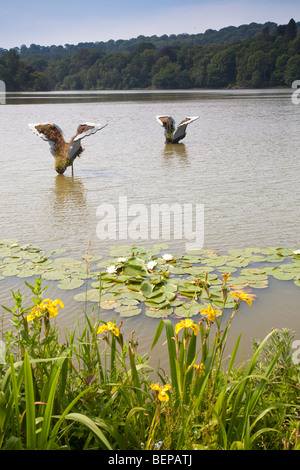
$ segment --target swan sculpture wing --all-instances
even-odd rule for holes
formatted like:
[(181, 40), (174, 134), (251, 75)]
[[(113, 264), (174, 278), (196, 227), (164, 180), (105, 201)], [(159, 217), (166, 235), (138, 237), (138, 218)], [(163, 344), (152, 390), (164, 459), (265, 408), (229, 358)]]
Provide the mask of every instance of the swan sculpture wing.
[(91, 123), (87, 122), (87, 123), (80, 124), (77, 129), (77, 133), (73, 140), (73, 141), (77, 141), (83, 139), (83, 138), (93, 134), (100, 130), (106, 126), (107, 126), (107, 123)]
[(38, 123), (34, 124), (28, 124), (29, 128), (31, 129), (33, 133), (37, 135), (45, 141), (48, 141), (50, 148), (51, 155), (56, 156), (56, 151), (55, 146), (60, 142), (64, 142), (63, 133), (61, 129), (56, 124), (44, 123)]
[(182, 121), (179, 124), (173, 136), (173, 143), (177, 143), (185, 137), (187, 125), (196, 120), (200, 117), (199, 116), (195, 116), (195, 117), (186, 118)]
[(165, 115), (163, 116), (156, 116), (156, 119), (161, 126), (165, 129), (164, 134), (166, 138), (166, 142), (171, 143), (173, 140), (173, 136), (175, 129), (175, 120), (170, 116)]
[(91, 123), (87, 122), (79, 125), (75, 137), (71, 140), (70, 145), (68, 151), (68, 159), (71, 163), (83, 150), (81, 146), (81, 140), (86, 137), (96, 133), (98, 131), (107, 126), (107, 123)]

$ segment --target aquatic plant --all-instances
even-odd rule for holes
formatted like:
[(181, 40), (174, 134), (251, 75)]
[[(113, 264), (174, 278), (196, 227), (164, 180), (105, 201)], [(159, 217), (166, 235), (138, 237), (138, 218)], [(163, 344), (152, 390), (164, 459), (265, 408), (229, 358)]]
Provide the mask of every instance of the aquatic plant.
[[(223, 283), (224, 276), (228, 276), (228, 287), (239, 295), (248, 295), (251, 302), (255, 300), (257, 291), (268, 287), (270, 279), (291, 282), (300, 287), (300, 256), (295, 248), (270, 247), (266, 248), (248, 248), (241, 250), (230, 250), (226, 253), (207, 250), (200, 250), (192, 253), (188, 252), (182, 254), (166, 253), (167, 245), (157, 244), (151, 248), (123, 245), (125, 246), (112, 246), (105, 260), (99, 255), (90, 255), (90, 267), (87, 271), (85, 254), (81, 260), (63, 256), (64, 249), (55, 250), (45, 253), (41, 248), (29, 244), (19, 245), (15, 239), (0, 240), (0, 280), (12, 276), (28, 279), (41, 275), (42, 280), (56, 283), (60, 290), (78, 290), (74, 296), (75, 301), (100, 303), (102, 309), (113, 311), (122, 317), (128, 317), (142, 314), (154, 318), (165, 318), (171, 315), (177, 317), (192, 317), (198, 315), (202, 309), (207, 309), (209, 303), (205, 286), (209, 285), (212, 298), (216, 307), (223, 306), (223, 294), (219, 287)], [(234, 297), (227, 296), (225, 309), (234, 307)]]
[[(138, 344), (133, 335), (126, 342), (121, 324), (117, 326), (116, 321), (105, 322), (99, 317), (90, 317), (84, 312), (85, 323), (81, 329), (77, 326), (67, 332), (65, 341), (61, 342), (54, 321), (61, 305), (60, 300), (42, 299), (46, 288), (39, 276), (33, 285), (26, 283), (33, 295), (32, 305), (24, 309), (22, 294), (13, 292), (15, 307), (10, 310), (12, 329), (2, 334), (6, 347), (0, 370), (0, 449), (84, 449), (133, 450), (236, 449), (266, 449), (299, 448), (299, 366), (292, 361), (290, 352), (292, 335), (274, 330), (260, 343), (256, 343), (253, 354), (246, 363), (235, 364), (241, 336), (239, 335), (228, 359), (223, 357), (232, 322), (242, 302), (248, 303), (249, 297), (235, 296), (232, 312), (225, 325), (221, 323), (230, 289), (227, 284), (230, 275), (225, 275), (219, 287), (223, 300), (222, 308), (216, 310), (207, 280), (204, 289), (207, 293), (210, 308), (197, 319), (183, 318), (173, 325), (168, 318), (159, 321), (152, 345), (153, 349), (165, 331), (169, 362), (169, 371), (155, 370), (149, 366), (149, 355), (140, 356), (137, 350)], [(40, 329), (46, 314), (49, 321), (42, 335)]]

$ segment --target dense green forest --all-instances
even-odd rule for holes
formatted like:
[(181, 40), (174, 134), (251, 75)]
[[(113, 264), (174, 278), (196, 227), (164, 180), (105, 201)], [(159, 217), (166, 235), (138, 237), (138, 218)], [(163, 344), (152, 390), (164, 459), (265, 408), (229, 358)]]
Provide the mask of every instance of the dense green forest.
[(24, 45), (8, 50), (0, 49), (0, 79), (5, 82), (7, 91), (87, 90), (98, 89), (176, 89), (240, 87), (255, 88), (291, 86), (292, 82), (300, 78), (300, 24), (291, 19), (287, 25), (279, 25), (270, 22), (263, 25), (255, 23), (238, 27), (228, 27), (219, 31), (209, 30), (202, 34), (190, 35), (186, 34), (157, 37), (140, 36), (136, 39), (89, 43), (80, 43), (76, 45), (54, 46)]

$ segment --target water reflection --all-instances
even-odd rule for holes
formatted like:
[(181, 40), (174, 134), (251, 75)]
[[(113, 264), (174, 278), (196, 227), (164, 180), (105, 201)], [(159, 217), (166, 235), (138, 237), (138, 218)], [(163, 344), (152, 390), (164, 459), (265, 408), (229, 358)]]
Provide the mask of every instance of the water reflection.
[(54, 186), (50, 189), (49, 200), (50, 215), (56, 232), (66, 236), (69, 238), (75, 234), (79, 227), (86, 224), (88, 220), (86, 193), (85, 187), (81, 179), (77, 176), (57, 175), (54, 181)]
[(163, 149), (162, 154), (164, 159), (168, 162), (168, 160), (174, 157), (179, 157), (179, 161), (180, 160), (186, 164), (189, 163), (187, 150), (185, 146), (186, 145), (182, 143), (174, 144), (170, 143), (166, 143)]

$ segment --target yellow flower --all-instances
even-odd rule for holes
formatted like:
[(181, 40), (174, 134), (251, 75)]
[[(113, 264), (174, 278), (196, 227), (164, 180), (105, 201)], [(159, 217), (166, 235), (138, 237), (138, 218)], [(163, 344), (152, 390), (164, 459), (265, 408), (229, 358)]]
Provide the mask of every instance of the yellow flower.
[(97, 333), (98, 334), (99, 334), (107, 330), (108, 331), (112, 331), (115, 336), (119, 336), (119, 329), (116, 328), (115, 323), (109, 322), (105, 325), (103, 325), (98, 328)]
[(247, 302), (250, 307), (252, 304), (252, 299), (247, 294), (234, 292), (232, 294), (231, 292), (231, 297), (235, 297), (239, 299), (240, 299), (241, 302), (243, 300)]
[(227, 273), (229, 274), (222, 274), (224, 281), (225, 284), (227, 280), (230, 276), (231, 274), (231, 273)]
[(221, 312), (218, 311), (213, 308), (212, 308), (209, 304), (207, 309), (201, 309), (201, 311), (200, 313), (204, 316), (208, 315), (207, 316), (208, 320), (211, 322), (213, 322), (217, 316), (221, 315)]
[(194, 364), (194, 366), (193, 366), (196, 370), (197, 372), (198, 370), (201, 375), (205, 375), (205, 367), (203, 363), (202, 363), (199, 365)]
[(199, 329), (198, 325), (193, 322), (193, 321), (189, 319), (184, 319), (186, 320), (183, 320), (175, 326), (175, 332), (177, 335), (179, 331), (183, 328), (192, 328), (194, 332), (195, 336), (196, 335), (199, 333)]
[(58, 313), (58, 305), (62, 308), (64, 308), (64, 305), (62, 301), (58, 299), (56, 299), (53, 301), (49, 299), (46, 299), (32, 309), (31, 312), (27, 317), (27, 321), (30, 321), (41, 316), (42, 315), (46, 312), (48, 312), (49, 319), (50, 318), (55, 318)]
[(161, 387), (160, 388), (159, 384), (151, 384), (151, 389), (159, 392), (158, 395), (159, 400), (162, 401), (168, 402), (169, 401), (169, 397), (167, 393), (166, 392), (171, 389), (171, 385), (167, 384), (165, 386)]

